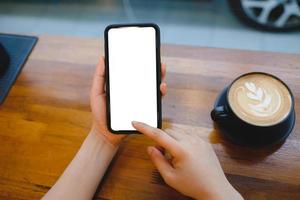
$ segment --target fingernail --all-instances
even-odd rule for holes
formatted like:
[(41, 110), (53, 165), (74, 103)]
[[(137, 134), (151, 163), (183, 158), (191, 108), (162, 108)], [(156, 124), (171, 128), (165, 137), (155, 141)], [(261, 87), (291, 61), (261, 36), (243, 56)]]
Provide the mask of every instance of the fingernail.
[(144, 125), (144, 123), (136, 121), (132, 121), (132, 124), (135, 125)]
[(132, 125), (136, 125), (140, 122), (135, 121), (132, 121)]
[(149, 155), (151, 155), (153, 152), (154, 151), (153, 147), (148, 147), (147, 150)]

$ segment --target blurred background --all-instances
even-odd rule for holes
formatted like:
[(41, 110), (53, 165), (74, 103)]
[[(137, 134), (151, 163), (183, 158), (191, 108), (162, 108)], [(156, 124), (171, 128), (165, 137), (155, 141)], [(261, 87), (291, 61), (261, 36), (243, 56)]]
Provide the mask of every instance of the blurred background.
[(40, 35), (38, 34), (57, 35), (63, 35), (85, 37), (103, 37), (104, 28), (109, 24), (114, 23), (155, 22), (160, 26), (162, 34), (162, 43), (180, 44), (198, 46), (242, 49), (294, 53), (300, 54), (300, 0), (47, 0), (0, 0), (0, 32), (5, 33), (27, 34)]

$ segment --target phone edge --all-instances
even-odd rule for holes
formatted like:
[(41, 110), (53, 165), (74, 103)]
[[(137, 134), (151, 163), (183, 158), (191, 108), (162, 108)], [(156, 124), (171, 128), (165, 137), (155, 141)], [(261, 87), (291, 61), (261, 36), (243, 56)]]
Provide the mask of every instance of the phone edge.
[(155, 29), (156, 35), (156, 67), (157, 99), (157, 128), (161, 129), (162, 125), (162, 114), (161, 97), (162, 97), (160, 89), (161, 79), (161, 67), (160, 40), (160, 29), (158, 25), (154, 23), (133, 23), (129, 24), (112, 24), (107, 26), (104, 31), (104, 49), (105, 57), (104, 55), (105, 63), (105, 79), (106, 85), (105, 83), (106, 95), (106, 113), (107, 127), (110, 132), (114, 134), (139, 134), (139, 132), (135, 130), (124, 130), (116, 131), (111, 128), (110, 109), (110, 99), (109, 78), (109, 63), (108, 59), (109, 55), (108, 50), (108, 31), (113, 28), (128, 27), (136, 26), (141, 27), (152, 27)]

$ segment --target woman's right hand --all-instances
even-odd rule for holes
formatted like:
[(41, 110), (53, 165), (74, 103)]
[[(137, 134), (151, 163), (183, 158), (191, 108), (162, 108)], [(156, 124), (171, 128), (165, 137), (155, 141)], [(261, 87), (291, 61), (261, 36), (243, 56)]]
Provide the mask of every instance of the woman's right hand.
[[(226, 178), (218, 159), (211, 145), (200, 138), (199, 134), (195, 133), (186, 133), (178, 130), (174, 131), (169, 130), (167, 133), (161, 130), (140, 122), (133, 122), (133, 126), (140, 132), (154, 140), (161, 147), (156, 147), (152, 146), (148, 147), (148, 154), (162, 176), (166, 183), (178, 191), (186, 195), (196, 199), (228, 199), (232, 200), (237, 199), (243, 199), (241, 195), (233, 188)], [(164, 155), (161, 149), (165, 149), (172, 157), (168, 160)]]

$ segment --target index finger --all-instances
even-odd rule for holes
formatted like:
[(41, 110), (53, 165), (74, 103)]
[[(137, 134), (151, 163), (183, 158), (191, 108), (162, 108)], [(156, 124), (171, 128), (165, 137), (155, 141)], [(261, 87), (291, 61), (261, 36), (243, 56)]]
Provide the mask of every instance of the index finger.
[(144, 123), (134, 121), (132, 124), (138, 131), (149, 137), (166, 149), (174, 156), (179, 156), (181, 153), (180, 148), (181, 150), (179, 143), (173, 138), (161, 130), (150, 126)]

